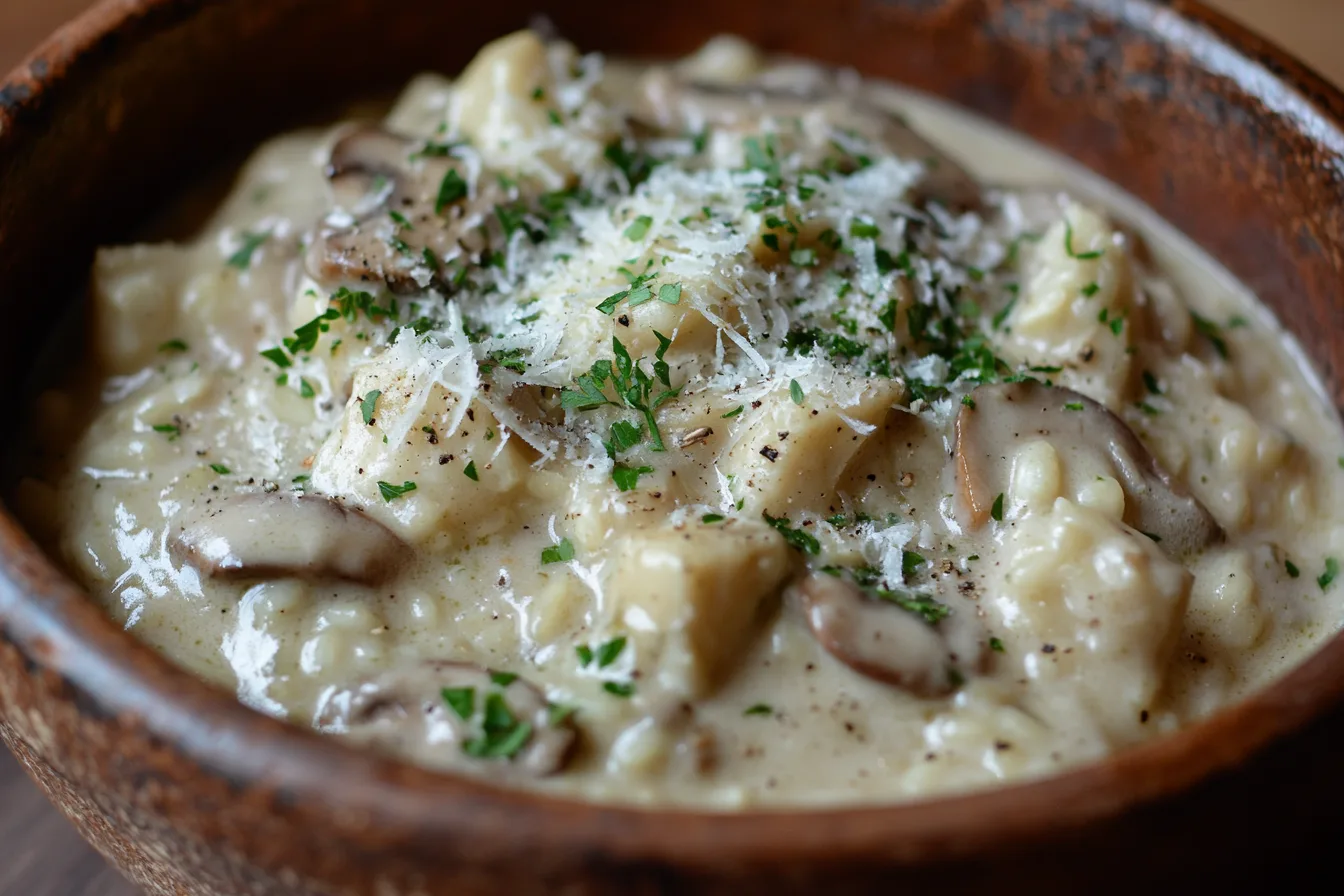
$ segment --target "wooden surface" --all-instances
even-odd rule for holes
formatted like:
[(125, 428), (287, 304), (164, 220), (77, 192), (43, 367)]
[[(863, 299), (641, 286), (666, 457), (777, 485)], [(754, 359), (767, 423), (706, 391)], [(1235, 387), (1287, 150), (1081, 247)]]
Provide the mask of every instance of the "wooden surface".
[[(137, 892), (102, 861), (30, 784), (15, 761), (0, 748), (0, 896), (132, 896)], [(1338, 53), (1339, 40), (1344, 34), (1344, 0), (1208, 0), (1290, 49), (1337, 83), (1344, 83), (1344, 54)], [(32, 47), (59, 24), (90, 5), (89, 0), (0, 0), (0, 72), (8, 71)]]

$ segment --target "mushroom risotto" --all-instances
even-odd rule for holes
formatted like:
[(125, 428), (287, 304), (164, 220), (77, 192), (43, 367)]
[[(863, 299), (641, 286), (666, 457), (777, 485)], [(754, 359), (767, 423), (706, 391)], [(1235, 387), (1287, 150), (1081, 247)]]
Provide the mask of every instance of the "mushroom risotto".
[(595, 799), (716, 806), (889, 800), (1044, 774), (1172, 731), (1242, 696), (1296, 663), (1340, 626), (1344, 441), (1336, 418), (1273, 319), (1166, 227), (1038, 148), (897, 89), (802, 63), (772, 61), (726, 37), (677, 64), (620, 64), (523, 31), (486, 46), (458, 79), (417, 78), (385, 119), (281, 136), (259, 149), (214, 217), (191, 241), (102, 249), (93, 268), (90, 367), (38, 400), (38, 441), (13, 500), (49, 548), (131, 633), (257, 710), (416, 763)]

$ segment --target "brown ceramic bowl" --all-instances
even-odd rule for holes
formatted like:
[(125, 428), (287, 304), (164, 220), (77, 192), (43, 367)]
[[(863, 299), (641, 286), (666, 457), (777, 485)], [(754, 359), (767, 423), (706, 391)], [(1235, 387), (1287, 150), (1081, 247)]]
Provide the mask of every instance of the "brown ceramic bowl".
[[(1344, 775), (1334, 770), (1344, 717), (1329, 712), (1344, 689), (1344, 640), (1337, 638), (1268, 690), (1176, 735), (1051, 779), (961, 797), (892, 807), (727, 815), (607, 808), (512, 792), (367, 756), (253, 713), (170, 665), (109, 623), (7, 514), (0, 520), (0, 736), (97, 848), (153, 894), (294, 894), (601, 893), (853, 890), (929, 884), (948, 889), (1242, 882), (1275, 850), (1297, 862), (1312, 823), (1340, 828)], [(570, 2), (550, 10), (561, 30), (585, 47), (655, 55), (686, 52), (712, 32), (735, 31), (770, 48), (851, 66), (944, 96), (1074, 157), (1141, 198), (1227, 265), (1272, 307), (1324, 373), (1337, 404), (1344, 393), (1344, 158), (1344, 97), (1293, 59), (1192, 2), (1168, 8), (1143, 0), (830, 0), (683, 0), (674, 4)], [(474, 4), (428, 0), (108, 0), (51, 39), (0, 87), (0, 367), (4, 383), (20, 383), (62, 312), (61, 296), (75, 296), (95, 245), (126, 239), (138, 222), (208, 164), (357, 93), (396, 86), (420, 69), (457, 70), (480, 43), (524, 23), (536, 0)]]

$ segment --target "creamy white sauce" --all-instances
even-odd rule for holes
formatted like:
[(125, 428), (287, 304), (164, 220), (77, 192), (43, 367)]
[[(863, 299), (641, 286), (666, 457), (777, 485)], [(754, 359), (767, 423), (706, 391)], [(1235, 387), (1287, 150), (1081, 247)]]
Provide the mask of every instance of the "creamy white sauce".
[[(1044, 774), (1173, 730), (1263, 686), (1339, 629), (1344, 584), (1317, 580), (1344, 551), (1341, 425), (1293, 341), (1240, 285), (1150, 211), (1077, 166), (994, 126), (909, 92), (872, 85), (868, 100), (893, 106), (983, 182), (1024, 187), (976, 222), (950, 215), (947, 276), (991, 304), (977, 316), (997, 356), (1098, 401), (1136, 432), (1160, 469), (1210, 513), (1226, 537), (1183, 557), (1128, 526), (1145, 499), (1098, 446), (1006, 428), (993, 519), (970, 519), (956, 469), (953, 418), (976, 415), (971, 382), (921, 401), (897, 379), (777, 350), (788, 325), (829, 327), (834, 283), (752, 241), (717, 267), (696, 267), (735, 237), (688, 222), (702, 201), (656, 192), (569, 213), (590, 244), (510, 239), (500, 265), (473, 274), (524, 302), (518, 314), (477, 295), (450, 304), (431, 344), (408, 332), (395, 341), (366, 313), (335, 319), (283, 369), (260, 357), (326, 309), (340, 279), (313, 281), (313, 255), (363, 214), (335, 208), (324, 173), (337, 134), (295, 133), (262, 147), (195, 242), (104, 250), (94, 272), (92, 339), (98, 363), (38, 399), (39, 453), (15, 496), (20, 513), (114, 617), (155, 648), (259, 710), (425, 763), (600, 800), (718, 806), (886, 801)], [(458, 160), (473, 201), (513, 202), (512, 189), (479, 170), (486, 160), (556, 190), (570, 170), (600, 170), (611, 110), (588, 95), (603, 74), (590, 59), (572, 75), (569, 51), (517, 37), (492, 47), (455, 88), (433, 77), (415, 83), (389, 116), (390, 129), (435, 143), (444, 117), (474, 139)], [(611, 352), (614, 332), (653, 376), (654, 331), (673, 333), (670, 380), (684, 390), (655, 414), (669, 451), (652, 453), (647, 429), (621, 462), (655, 468), (621, 491), (601, 443), (630, 411), (558, 409), (554, 394)], [(914, 609), (862, 598), (872, 624), (831, 627), (843, 607), (797, 589), (806, 566), (865, 567)], [(856, 251), (849, 295), (875, 291), (864, 338), (910, 342), (883, 332), (877, 313), (889, 298), (908, 316), (911, 289), (873, 260), (892, 230), (866, 243), (845, 222), (839, 233)], [(862, 221), (883, 189), (933, 190), (910, 159), (885, 158), (835, 180)], [(650, 302), (603, 315), (592, 307), (628, 284), (607, 264), (656, 237), (659, 275)], [(537, 730), (512, 759), (468, 756), (492, 692)], [(538, 779), (565, 745), (522, 682), (495, 686), (444, 661), (515, 673), (572, 714), (580, 743), (560, 772)], [(761, 74), (751, 51), (717, 42), (688, 65), (700, 77), (731, 85)], [(604, 84), (627, 102), (642, 89), (657, 112), (685, 116), (658, 75), (608, 63)], [(705, 147), (729, 196), (751, 125), (712, 128)], [(455, 244), (434, 243), (433, 222), (401, 226), (378, 212), (361, 231), (387, 240), (426, 241), (451, 266)], [(299, 494), (339, 498), (343, 511), (249, 516), (238, 500), (284, 502)], [(386, 273), (415, 294), (435, 275), (389, 252)], [(1153, 261), (1135, 261), (1132, 242), (1093, 209), (1104, 209), (1142, 235)], [(946, 362), (896, 353), (909, 378), (935, 378)], [(450, 162), (433, 155), (418, 164), (432, 201)], [(794, 65), (770, 68), (767, 81), (809, 84), (817, 72)], [(462, 331), (489, 306), (494, 331), (470, 344)], [(465, 721), (439, 688), (473, 692)], [(760, 519), (789, 516), (795, 548)], [(982, 281), (966, 274), (975, 251), (995, 264)], [(567, 117), (563, 141), (543, 116), (550, 102)], [(817, 227), (799, 244), (831, 262)], [(536, 361), (515, 378), (505, 364), (521, 354)], [(655, 298), (674, 281), (682, 287), (677, 305)], [(1186, 307), (1219, 326), (1199, 334)], [(555, 262), (549, 246), (563, 244), (576, 260)]]

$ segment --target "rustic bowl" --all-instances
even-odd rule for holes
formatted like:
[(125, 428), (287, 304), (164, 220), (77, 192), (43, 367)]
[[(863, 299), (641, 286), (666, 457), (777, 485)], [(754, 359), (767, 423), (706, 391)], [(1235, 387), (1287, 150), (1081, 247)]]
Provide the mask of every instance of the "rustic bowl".
[[(1303, 830), (1312, 822), (1339, 830), (1344, 780), (1333, 760), (1344, 740), (1344, 715), (1329, 713), (1344, 688), (1344, 639), (1336, 638), (1273, 687), (1178, 734), (1055, 778), (971, 795), (887, 808), (726, 814), (605, 808), (496, 789), (362, 754), (254, 713), (169, 664), (118, 629), (42, 554), (10, 515), (0, 517), (0, 736), (94, 845), (153, 894), (306, 894), (589, 893), (853, 890), (929, 884), (945, 889), (1244, 883), (1277, 854), (1294, 863), (1328, 842)], [(1194, 2), (1169, 8), (1142, 0), (830, 0), (685, 0), (672, 4), (570, 2), (551, 11), (560, 29), (584, 47), (654, 55), (687, 52), (711, 32), (735, 31), (770, 48), (859, 68), (946, 97), (1074, 157), (1142, 199), (1223, 262), (1270, 305), (1324, 373), (1336, 405), (1344, 393), (1344, 304), (1338, 294), (1344, 257), (1344, 96), (1292, 59)], [(9, 323), (0, 330), (0, 376), (18, 384), (63, 312), (57, 297), (76, 294), (95, 245), (118, 241), (207, 164), (360, 91), (394, 87), (420, 69), (457, 70), (480, 43), (524, 23), (533, 2), (463, 3), (403, 0), (108, 0), (53, 37), (0, 87), (0, 304)]]

